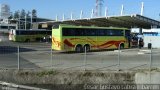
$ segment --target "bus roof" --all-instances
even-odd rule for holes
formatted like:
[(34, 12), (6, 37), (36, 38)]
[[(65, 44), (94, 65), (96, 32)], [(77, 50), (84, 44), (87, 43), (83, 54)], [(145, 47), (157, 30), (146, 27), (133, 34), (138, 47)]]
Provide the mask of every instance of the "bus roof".
[(22, 31), (50, 31), (52, 30), (42, 29), (12, 29), (10, 30)]
[(78, 26), (65, 24), (61, 24), (60, 23), (59, 28), (61, 27), (66, 28), (64, 27), (69, 28), (91, 28), (100, 29), (98, 28), (105, 29), (127, 29), (128, 31), (128, 28), (124, 28), (116, 27), (103, 27), (91, 26)]

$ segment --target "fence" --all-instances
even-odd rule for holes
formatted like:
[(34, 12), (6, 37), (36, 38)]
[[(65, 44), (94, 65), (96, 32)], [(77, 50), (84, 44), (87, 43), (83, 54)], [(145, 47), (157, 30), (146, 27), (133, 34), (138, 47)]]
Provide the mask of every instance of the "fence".
[(55, 51), (51, 49), (51, 44), (49, 43), (43, 43), (32, 45), (27, 45), (19, 43), (21, 44), (17, 45), (1, 45), (0, 48), (0, 68), (3, 69), (48, 69), (69, 70), (131, 70), (148, 69), (148, 70), (157, 68), (157, 70), (160, 66), (159, 62), (160, 54), (160, 49), (149, 49), (145, 48), (139, 49), (138, 48), (118, 50), (102, 50), (96, 51), (86, 52), (86, 50), (82, 53), (69, 52), (65, 52)]

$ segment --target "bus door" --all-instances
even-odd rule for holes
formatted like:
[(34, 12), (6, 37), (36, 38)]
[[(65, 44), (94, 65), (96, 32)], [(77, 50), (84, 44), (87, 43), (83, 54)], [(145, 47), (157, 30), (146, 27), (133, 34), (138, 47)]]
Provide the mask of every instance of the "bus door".
[(129, 30), (125, 30), (125, 38), (127, 39), (128, 43), (128, 47), (131, 47), (131, 31)]
[(138, 37), (136, 33), (132, 33), (131, 36), (131, 41), (132, 47), (138, 47)]

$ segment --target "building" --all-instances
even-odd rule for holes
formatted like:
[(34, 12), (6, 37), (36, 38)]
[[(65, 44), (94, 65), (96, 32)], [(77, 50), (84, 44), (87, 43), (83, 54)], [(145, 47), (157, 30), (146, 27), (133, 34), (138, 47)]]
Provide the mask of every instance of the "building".
[(8, 19), (9, 16), (10, 18), (10, 6), (6, 4), (0, 4), (0, 18), (3, 19)]
[(11, 19), (7, 19), (9, 18), (11, 13), (10, 12), (10, 6), (6, 4), (0, 4), (0, 32), (9, 32), (10, 29), (50, 29), (50, 31), (52, 26), (49, 27), (51, 28), (45, 28), (47, 27), (43, 28), (42, 25), (38, 22), (43, 22), (52, 21), (54, 20), (44, 18), (34, 17), (25, 18)]
[(154, 28), (150, 29), (143, 29), (142, 32), (143, 30), (144, 40), (144, 44), (145, 42), (144, 47), (148, 47), (148, 44), (151, 43), (153, 48), (160, 48), (160, 42), (159, 44), (160, 38), (160, 28)]

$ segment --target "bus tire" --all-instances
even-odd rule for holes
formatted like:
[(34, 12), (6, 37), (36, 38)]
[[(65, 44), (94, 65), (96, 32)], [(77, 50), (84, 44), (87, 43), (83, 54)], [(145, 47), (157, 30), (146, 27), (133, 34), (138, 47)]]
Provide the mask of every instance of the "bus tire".
[(84, 49), (83, 47), (84, 50), (84, 52), (86, 47), (86, 52), (89, 52), (90, 50), (90, 45), (86, 44), (88, 45), (84, 45)]
[(77, 45), (75, 49), (76, 52), (79, 53), (83, 51), (82, 49), (82, 45)]
[(122, 44), (124, 43), (120, 44), (120, 49), (124, 49), (124, 44)]

